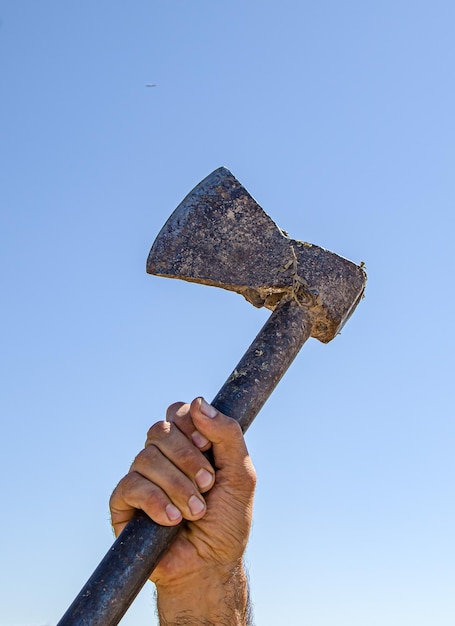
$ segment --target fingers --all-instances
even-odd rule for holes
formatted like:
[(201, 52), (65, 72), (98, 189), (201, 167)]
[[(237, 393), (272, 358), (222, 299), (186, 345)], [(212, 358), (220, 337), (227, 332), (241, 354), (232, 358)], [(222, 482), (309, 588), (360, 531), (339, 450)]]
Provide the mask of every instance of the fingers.
[(201, 433), (197, 430), (192, 420), (190, 411), (191, 405), (179, 402), (169, 406), (166, 413), (166, 420), (176, 425), (200, 450), (204, 451), (210, 448), (211, 442)]
[(119, 484), (112, 494), (110, 503), (112, 522), (116, 535), (120, 532), (138, 508), (142, 509), (156, 522), (163, 525), (175, 525), (184, 518), (191, 521), (199, 519), (205, 514), (206, 504), (201, 494), (211, 488), (215, 480), (214, 469), (188, 436), (172, 423), (166, 422), (157, 422), (148, 432), (146, 446), (135, 459), (128, 474)]
[[(170, 406), (166, 416), (167, 421), (154, 424), (147, 434), (146, 446), (135, 459), (128, 474), (119, 484), (112, 494), (110, 503), (112, 522), (116, 535), (120, 532), (138, 508), (143, 510), (157, 523), (168, 526), (177, 524), (184, 519), (195, 522), (206, 514), (206, 502), (202, 495), (214, 487), (225, 489), (240, 500), (251, 498), (255, 484), (255, 472), (248, 454), (240, 427), (236, 421), (219, 412), (199, 396), (191, 404), (177, 403)], [(216, 466), (221, 472), (217, 481), (214, 470), (202, 452), (212, 447)]]
[(240, 467), (249, 456), (242, 432), (239, 423), (232, 418), (227, 417), (210, 405), (202, 398), (197, 398), (191, 403), (190, 411), (193, 422), (198, 432), (199, 432), (211, 442), (217, 469)]
[(122, 479), (112, 494), (109, 505), (110, 507), (112, 526), (117, 537), (138, 509), (143, 509), (151, 519), (164, 526), (176, 525), (183, 519), (180, 510), (172, 502), (163, 490), (140, 475), (136, 472), (131, 472)]
[(233, 419), (224, 415), (206, 402), (202, 397), (198, 397), (190, 404), (177, 403), (170, 406), (167, 411), (166, 419), (177, 426), (179, 430), (192, 440), (199, 449), (206, 450), (212, 445), (217, 469), (229, 465), (237, 465), (248, 453), (239, 424)]
[(210, 463), (193, 443), (175, 424), (168, 422), (158, 422), (152, 426), (148, 433), (145, 450), (136, 458), (132, 468), (151, 480), (159, 480), (161, 473), (163, 482), (162, 486), (167, 492), (166, 483), (175, 484), (178, 490), (180, 474), (185, 474), (187, 478), (195, 484), (200, 492), (204, 492), (212, 486), (214, 479), (214, 470)]
[[(254, 491), (256, 480), (256, 474), (247, 449), (240, 426), (235, 420), (223, 414), (210, 405), (203, 398), (197, 397), (190, 405), (179, 403), (170, 406), (167, 413), (167, 419), (177, 426), (187, 437), (191, 437), (193, 442), (200, 442), (200, 449), (204, 450), (212, 445), (213, 455), (216, 469), (224, 471), (223, 480), (231, 485), (237, 492), (241, 484), (240, 490), (246, 494), (250, 494)], [(202, 445), (206, 441), (210, 443)]]

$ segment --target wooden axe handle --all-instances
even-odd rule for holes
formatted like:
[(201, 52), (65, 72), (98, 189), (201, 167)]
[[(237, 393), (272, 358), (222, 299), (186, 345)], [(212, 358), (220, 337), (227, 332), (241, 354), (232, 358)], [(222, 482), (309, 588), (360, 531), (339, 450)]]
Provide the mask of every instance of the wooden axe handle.
[[(56, 626), (116, 626), (119, 622), (149, 577), (163, 555), (180, 531), (181, 524), (171, 527), (160, 526), (139, 510), (119, 536), (62, 618)], [(268, 398), (311, 333), (311, 320), (308, 310), (292, 299), (281, 302), (269, 318), (233, 372), (214, 399), (212, 403), (219, 411), (236, 419), (245, 432)]]

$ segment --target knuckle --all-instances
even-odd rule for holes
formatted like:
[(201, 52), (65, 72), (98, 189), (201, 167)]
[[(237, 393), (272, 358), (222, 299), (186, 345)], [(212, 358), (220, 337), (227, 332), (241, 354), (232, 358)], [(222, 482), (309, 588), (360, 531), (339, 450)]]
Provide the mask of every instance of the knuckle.
[(154, 485), (149, 485), (147, 492), (144, 496), (142, 505), (142, 509), (151, 511), (159, 509), (164, 509), (167, 503), (167, 499), (161, 490)]
[(150, 445), (151, 441), (159, 441), (166, 437), (169, 433), (170, 429), (170, 424), (165, 421), (158, 421), (149, 428), (147, 435), (146, 445)]
[(189, 405), (185, 403), (181, 402), (175, 402), (168, 407), (166, 411), (166, 420), (169, 421), (173, 421), (176, 415), (182, 413), (185, 409), (182, 407), (188, 407)]
[(122, 502), (127, 502), (137, 489), (140, 476), (135, 471), (131, 471), (120, 481), (112, 493), (109, 501), (109, 505), (111, 509), (115, 508), (116, 503)]
[(158, 448), (152, 442), (143, 450), (137, 455), (131, 467), (132, 472), (137, 471), (141, 474), (145, 468), (150, 467), (156, 464), (161, 454)]
[(256, 471), (249, 457), (246, 457), (244, 461), (238, 465), (237, 470), (232, 476), (232, 480), (238, 490), (244, 494), (252, 494), (255, 490), (257, 482), (257, 476)]
[(242, 431), (240, 426), (238, 422), (233, 418), (228, 417), (226, 420), (225, 424), (225, 428), (227, 432), (229, 437), (243, 437)]
[(115, 509), (115, 502), (117, 501), (119, 493), (119, 488), (120, 484), (118, 484), (114, 489), (110, 496), (109, 501), (109, 508), (111, 511), (114, 507)]
[(141, 479), (141, 477), (139, 473), (135, 471), (131, 471), (121, 480), (117, 488), (121, 495), (124, 496), (124, 494), (135, 491)]
[(254, 490), (257, 484), (257, 473), (251, 461), (249, 460), (250, 461), (246, 464), (245, 473), (245, 482), (246, 486), (252, 488), (250, 489)]
[(178, 463), (179, 467), (183, 468), (187, 468), (188, 466), (192, 466), (195, 462), (195, 457), (194, 450), (187, 446), (181, 446), (178, 450), (177, 455), (178, 453)]

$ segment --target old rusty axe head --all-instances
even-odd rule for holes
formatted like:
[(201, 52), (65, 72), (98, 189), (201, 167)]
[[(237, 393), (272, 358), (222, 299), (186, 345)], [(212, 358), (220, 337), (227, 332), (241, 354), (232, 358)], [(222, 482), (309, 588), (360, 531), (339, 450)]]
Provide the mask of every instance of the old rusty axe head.
[(227, 168), (219, 168), (197, 185), (186, 197), (170, 217), (155, 240), (147, 261), (147, 273), (221, 287), (241, 294), (256, 307), (265, 306), (273, 311), (283, 299), (292, 298), (308, 312), (311, 320), (311, 336), (327, 343), (337, 334), (359, 301), (364, 291), (366, 276), (362, 268), (334, 253), (312, 244), (292, 239), (272, 221)]

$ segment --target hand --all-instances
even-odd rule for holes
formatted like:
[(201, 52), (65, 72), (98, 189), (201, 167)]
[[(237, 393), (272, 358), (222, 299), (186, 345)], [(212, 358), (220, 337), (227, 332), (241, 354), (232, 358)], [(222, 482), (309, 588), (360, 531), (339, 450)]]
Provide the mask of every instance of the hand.
[[(112, 495), (110, 505), (114, 531), (119, 534), (137, 508), (144, 510), (153, 520), (162, 525), (174, 525), (186, 520), (178, 537), (152, 574), (151, 579), (157, 586), (159, 610), (162, 620), (173, 619), (183, 610), (207, 620), (229, 599), (228, 587), (232, 587), (232, 600), (236, 593), (246, 606), (246, 580), (242, 566), (242, 558), (248, 539), (251, 523), (255, 475), (238, 422), (220, 413), (199, 397), (190, 404), (177, 403), (168, 408), (166, 422), (158, 422), (149, 430), (145, 448), (135, 459), (127, 476), (122, 479)], [(223, 615), (227, 615), (229, 610), (237, 610), (229, 618), (232, 624), (244, 624), (246, 621), (235, 621), (245, 608), (223, 606)], [(216, 473), (202, 452), (212, 448), (216, 469)]]

